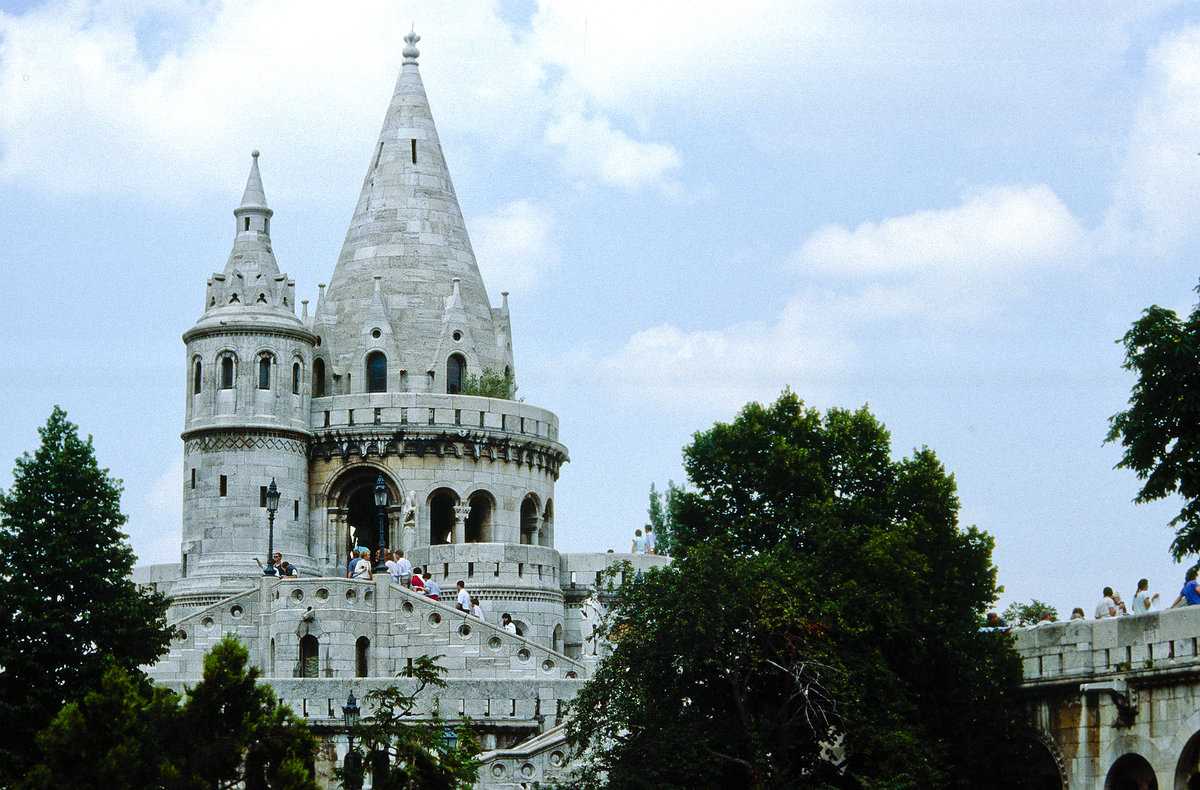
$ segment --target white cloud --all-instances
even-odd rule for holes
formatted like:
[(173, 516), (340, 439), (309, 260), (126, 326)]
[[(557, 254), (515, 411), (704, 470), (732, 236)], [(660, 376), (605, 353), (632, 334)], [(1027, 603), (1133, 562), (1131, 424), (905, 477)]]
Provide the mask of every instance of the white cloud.
[(961, 279), (985, 276), (1002, 276), (1078, 260), (1090, 253), (1090, 240), (1070, 211), (1048, 187), (1041, 185), (1023, 188), (993, 186), (966, 197), (960, 206), (951, 209), (922, 211), (876, 223), (864, 222), (853, 230), (838, 226), (821, 227), (803, 245), (795, 258), (799, 269), (852, 277), (871, 276), (889, 278), (923, 275)]
[(579, 113), (568, 113), (549, 123), (546, 129), (546, 141), (561, 152), (561, 164), (567, 172), (578, 177), (595, 178), (608, 185), (628, 189), (656, 188), (667, 194), (678, 194), (679, 188), (668, 176), (682, 166), (680, 154), (671, 146), (659, 143), (638, 142), (621, 130), (614, 128), (606, 117), (594, 115), (588, 118)]
[(503, 206), (491, 214), (473, 219), (471, 223), (477, 260), (485, 280), (505, 290), (516, 291), (530, 291), (535, 287), (546, 269), (557, 265), (560, 255), (552, 239), (555, 219), (548, 211), (527, 200), (518, 200)]
[(1150, 242), (1158, 252), (1168, 252), (1178, 248), (1187, 240), (1196, 238), (1196, 218), (1200, 213), (1200, 159), (1196, 131), (1200, 126), (1200, 28), (1192, 27), (1166, 37), (1149, 57), (1145, 92), (1129, 132), (1121, 173), (1114, 190), (1114, 202), (1108, 217), (1109, 243), (1137, 248)]

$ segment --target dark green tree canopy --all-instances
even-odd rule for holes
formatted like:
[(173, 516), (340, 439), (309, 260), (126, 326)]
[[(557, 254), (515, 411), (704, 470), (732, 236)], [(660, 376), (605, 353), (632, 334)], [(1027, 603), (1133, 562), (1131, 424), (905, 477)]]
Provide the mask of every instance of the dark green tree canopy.
[(205, 657), (202, 680), (183, 699), (171, 691), (151, 686), (145, 678), (115, 665), (109, 669), (98, 688), (66, 706), (37, 738), (41, 758), (19, 786), (21, 790), (45, 790), (68, 787), (78, 790), (94, 790), (162, 788), (166, 790), (218, 790), (237, 787), (249, 790), (317, 790), (313, 769), (316, 741), (303, 722), (286, 709), (275, 705), (272, 689), (258, 682), (258, 669), (248, 667), (248, 651), (229, 635)]
[(1144, 484), (1134, 501), (1142, 504), (1177, 494), (1184, 500), (1183, 508), (1170, 523), (1178, 530), (1170, 548), (1175, 561), (1200, 552), (1200, 305), (1185, 319), (1180, 319), (1174, 311), (1156, 305), (1147, 309), (1122, 339), (1126, 354), (1124, 367), (1137, 375), (1127, 409), (1111, 417), (1106, 442), (1121, 442), (1125, 452), (1116, 467), (1132, 469)]
[(1021, 786), (1033, 738), (1016, 692), (1021, 667), (1005, 636), (979, 632), (983, 613), (997, 593), (991, 538), (974, 528), (960, 529), (955, 483), (930, 449), (893, 461), (888, 432), (867, 410), (816, 412), (787, 390), (773, 405), (748, 404), (734, 421), (697, 434), (684, 455), (690, 486), (673, 500), (676, 562), (648, 573), (614, 593), (607, 633), (615, 647), (572, 706), (571, 742), (590, 755), (580, 783), (614, 788), (695, 786), (984, 788)]
[(23, 774), (33, 747), (33, 734), (47, 725), (64, 704), (98, 687), (109, 664), (131, 669), (151, 663), (166, 651), (169, 635), (165, 622), (166, 599), (139, 592), (129, 579), (135, 558), (121, 529), (126, 519), (119, 510), (120, 484), (97, 464), (90, 437), (85, 442), (57, 406), (40, 432), (41, 446), (17, 460), (12, 489), (0, 495), (0, 719), (19, 724), (0, 744), (0, 787)]

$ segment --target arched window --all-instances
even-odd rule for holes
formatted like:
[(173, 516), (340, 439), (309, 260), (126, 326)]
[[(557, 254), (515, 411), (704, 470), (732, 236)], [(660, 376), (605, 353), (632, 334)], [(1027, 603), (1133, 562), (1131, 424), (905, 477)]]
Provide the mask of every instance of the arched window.
[(258, 376), (258, 388), (263, 390), (270, 389), (271, 357), (268, 355), (264, 355), (259, 359)]
[(300, 363), (296, 361), (293, 365), (292, 376), (292, 394), (299, 394), (300, 390)]
[(539, 525), (539, 507), (536, 497), (531, 494), (524, 499), (521, 506), (520, 527), (521, 531), (520, 538), (520, 544), (535, 544)]
[(366, 358), (367, 392), (387, 392), (387, 358), (381, 351), (372, 351)]
[(234, 386), (234, 359), (230, 356), (224, 356), (221, 361), (221, 389), (232, 389)]
[(309, 634), (302, 637), (299, 644), (300, 654), (299, 658), (300, 664), (300, 676), (304, 678), (317, 678), (319, 674), (319, 643), (315, 636)]
[(325, 364), (323, 360), (318, 358), (313, 362), (313, 397), (323, 397), (326, 393), (326, 387)]
[(468, 501), (470, 508), (465, 525), (465, 541), (470, 542), (488, 542), (492, 540), (491, 527), (493, 509), (493, 500), (487, 492), (480, 491), (471, 495)]
[(465, 373), (465, 361), (461, 355), (455, 354), (448, 358), (446, 369), (446, 392), (450, 394), (456, 394), (461, 392), (464, 373)]
[(370, 643), (368, 637), (360, 637), (356, 642), (355, 648), (356, 668), (356, 677), (368, 677), (368, 653)]
[(200, 394), (202, 387), (202, 362), (198, 359), (194, 362), (193, 379), (193, 392), (196, 394)]
[(458, 496), (453, 490), (442, 488), (432, 493), (429, 499), (428, 511), (430, 518), (430, 545), (448, 544), (452, 542), (456, 516), (454, 510), (455, 506), (459, 504)]

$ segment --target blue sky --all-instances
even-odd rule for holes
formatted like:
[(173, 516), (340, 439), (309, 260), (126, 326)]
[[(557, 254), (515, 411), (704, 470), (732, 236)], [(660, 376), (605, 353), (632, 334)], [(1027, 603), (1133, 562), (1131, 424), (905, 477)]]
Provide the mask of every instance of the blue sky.
[(1004, 598), (1092, 608), (1106, 584), (1130, 597), (1141, 575), (1170, 601), (1183, 577), (1168, 555), (1175, 502), (1134, 507), (1137, 480), (1115, 466), (1119, 448), (1102, 445), (1109, 416), (1123, 408), (1132, 383), (1116, 341), (1150, 303), (1190, 311), (1200, 273), (1200, 3), (902, 3), (696, 2), (358, 2), (332, 13), (326, 2), (0, 2), (0, 414), (0, 460), (36, 446), (36, 431), (57, 402), (94, 439), (102, 463), (123, 480), (132, 544), (143, 562), (177, 560), (185, 361), (180, 335), (200, 317), (205, 279), (225, 264), (251, 149), (259, 149), (277, 260), (310, 301), (331, 275), (412, 24), (421, 35), (421, 70), (491, 301), (509, 292), (520, 395), (559, 414), (571, 458), (556, 488), (556, 536), (563, 551), (624, 549), (645, 518), (649, 484), (683, 480), (679, 452), (693, 433), (789, 386), (816, 408), (868, 406), (890, 429), (898, 456), (930, 445), (958, 480), (963, 520), (993, 534)]

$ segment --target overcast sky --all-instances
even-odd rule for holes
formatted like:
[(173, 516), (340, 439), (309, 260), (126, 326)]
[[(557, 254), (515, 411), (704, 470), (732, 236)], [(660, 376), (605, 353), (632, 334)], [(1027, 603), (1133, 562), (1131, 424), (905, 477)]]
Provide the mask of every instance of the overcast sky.
[(11, 484), (11, 460), (30, 448), (55, 403), (94, 438), (100, 462), (124, 481), (128, 531), (141, 562), (178, 561), (186, 358), (180, 335), (201, 316), (206, 277), (224, 267), (251, 150), (259, 148), (277, 261), (309, 301), (330, 277), (402, 59), (403, 35), (415, 24), (423, 79), (492, 304), (509, 290), (520, 396), (557, 413), (571, 457), (556, 487), (556, 535), (561, 551), (628, 550), (633, 529), (644, 523), (649, 485), (683, 480), (680, 451), (694, 433), (790, 386), (813, 407), (869, 407), (890, 429), (898, 457), (928, 444), (957, 477), (964, 521), (994, 535), (1004, 602), (1034, 598), (1091, 611), (1106, 584), (1130, 598), (1141, 575), (1170, 602), (1183, 580), (1168, 551), (1176, 502), (1135, 507), (1136, 477), (1115, 467), (1120, 449), (1102, 443), (1110, 416), (1124, 407), (1132, 382), (1116, 341), (1150, 303), (1190, 311), (1200, 266), (1200, 4), (1159, 2), (998, 3), (640, 2), (352, 2), (341, 8), (298, 0), (0, 2), (0, 466), (0, 487)]

